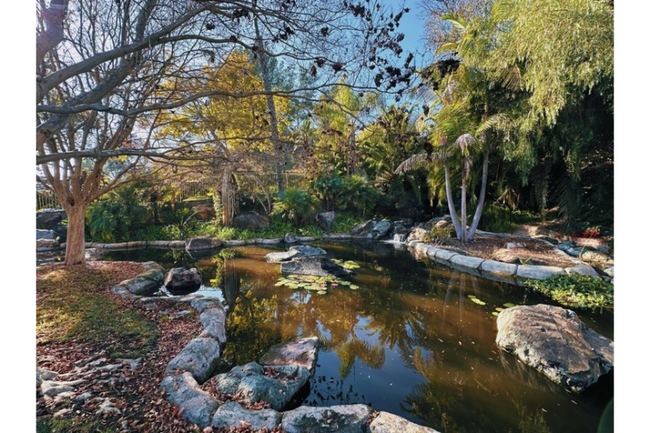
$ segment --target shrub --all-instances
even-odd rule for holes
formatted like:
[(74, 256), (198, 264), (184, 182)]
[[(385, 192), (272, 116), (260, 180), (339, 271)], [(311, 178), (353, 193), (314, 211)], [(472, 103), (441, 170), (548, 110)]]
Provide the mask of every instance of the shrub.
[(437, 228), (435, 227), (432, 228), (423, 236), (422, 241), (426, 243), (438, 243), (451, 238), (454, 234), (454, 229), (452, 224), (445, 225), (447, 226)]
[(495, 203), (486, 204), (479, 223), (479, 227), (483, 230), (492, 232), (503, 233), (511, 232), (515, 230), (519, 224), (527, 223), (532, 221), (534, 217), (530, 212), (517, 210), (512, 210), (504, 206), (499, 205)]
[(312, 189), (320, 201), (323, 207), (327, 211), (335, 210), (338, 199), (344, 191), (344, 184), (342, 179), (339, 174), (335, 172), (328, 172), (318, 175), (314, 180), (311, 186)]
[(290, 188), (286, 189), (274, 206), (273, 214), (292, 221), (298, 226), (302, 226), (313, 219), (317, 204), (317, 200), (312, 196), (303, 190)]
[(353, 175), (344, 179), (342, 191), (340, 195), (337, 199), (341, 209), (365, 216), (368, 213), (373, 213), (381, 196), (379, 192), (365, 177)]
[(124, 241), (129, 240), (130, 235), (137, 227), (141, 227), (149, 221), (149, 214), (147, 209), (140, 201), (138, 197), (134, 186), (127, 186), (115, 190), (109, 193), (100, 200), (93, 203), (87, 209), (88, 226), (92, 240), (106, 242)]
[(612, 308), (614, 301), (614, 289), (612, 284), (604, 280), (584, 275), (577, 274), (561, 275), (545, 280), (526, 281), (526, 285), (536, 291), (550, 297), (557, 302), (563, 305), (574, 308)]

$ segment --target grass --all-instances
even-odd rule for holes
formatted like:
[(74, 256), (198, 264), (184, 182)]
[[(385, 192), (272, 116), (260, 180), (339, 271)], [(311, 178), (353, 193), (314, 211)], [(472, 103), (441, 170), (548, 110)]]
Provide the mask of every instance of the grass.
[(594, 278), (589, 276), (576, 274), (569, 275), (561, 275), (545, 280), (528, 281), (526, 285), (536, 291), (550, 297), (557, 302), (567, 307), (588, 309), (605, 308), (609, 309), (614, 307), (614, 291), (613, 284), (601, 279)]
[(112, 433), (116, 430), (109, 429), (103, 426), (97, 421), (86, 421), (78, 422), (68, 419), (53, 419), (45, 419), (37, 421), (36, 432), (39, 433), (66, 433), (70, 432), (81, 433)]
[(137, 357), (154, 344), (159, 336), (155, 324), (138, 313), (121, 307), (116, 301), (109, 297), (107, 292), (115, 284), (131, 275), (126, 275), (115, 266), (98, 269), (92, 269), (82, 266), (45, 268), (39, 272), (37, 280), (37, 335), (40, 342), (54, 342), (63, 343), (71, 341), (79, 341), (104, 345), (109, 342), (108, 354), (117, 357)]

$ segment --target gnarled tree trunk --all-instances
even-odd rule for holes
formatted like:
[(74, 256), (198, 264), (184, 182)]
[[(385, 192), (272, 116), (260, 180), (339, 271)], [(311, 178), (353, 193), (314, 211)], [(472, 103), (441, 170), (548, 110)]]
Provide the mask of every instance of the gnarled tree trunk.
[(68, 228), (66, 242), (65, 260), (64, 262), (65, 266), (81, 264), (85, 264), (85, 213), (87, 205), (81, 200), (75, 201), (74, 205), (69, 205), (65, 206), (65, 210), (68, 216)]

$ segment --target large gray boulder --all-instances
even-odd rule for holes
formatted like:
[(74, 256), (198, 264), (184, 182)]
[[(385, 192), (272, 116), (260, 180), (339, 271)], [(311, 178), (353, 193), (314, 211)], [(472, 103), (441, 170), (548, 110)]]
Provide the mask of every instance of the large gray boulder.
[(237, 228), (251, 230), (258, 230), (266, 228), (270, 225), (270, 218), (267, 216), (261, 215), (254, 213), (250, 213), (244, 214), (238, 216), (233, 219), (233, 226)]
[(173, 292), (178, 292), (198, 290), (203, 282), (199, 271), (195, 268), (187, 269), (183, 267), (178, 267), (170, 270), (165, 277), (164, 284), (167, 289)]
[(182, 410), (182, 416), (191, 422), (197, 424), (203, 428), (209, 425), (212, 419), (212, 416), (218, 406), (217, 400), (208, 393), (202, 390), (196, 381), (188, 371), (184, 373), (166, 376), (161, 383), (160, 388), (165, 391), (167, 400), (171, 403), (179, 406)]
[(309, 370), (312, 374), (315, 370), (318, 352), (318, 336), (295, 339), (288, 342), (276, 345), (270, 348), (268, 352), (260, 359), (260, 364), (273, 366), (282, 365), (295, 365), (303, 367)]
[(64, 210), (46, 209), (37, 212), (36, 218), (37, 224), (37, 229), (52, 230), (56, 230), (60, 223), (65, 219), (67, 219), (67, 215)]
[(579, 263), (578, 265), (564, 269), (567, 274), (577, 274), (589, 276), (593, 278), (600, 278), (599, 274), (595, 270), (593, 267), (585, 263)]
[(385, 220), (383, 220), (376, 223), (370, 232), (369, 236), (373, 239), (378, 240), (387, 238), (389, 234), (393, 228), (392, 222)]
[(289, 262), (285, 262), (281, 264), (281, 272), (284, 274), (297, 274), (304, 275), (327, 276), (343, 277), (351, 275), (352, 272), (326, 258), (312, 257), (295, 259)]
[(119, 285), (127, 289), (131, 293), (135, 295), (144, 296), (152, 295), (159, 290), (163, 283), (165, 274), (163, 270), (159, 269), (151, 269), (129, 280), (122, 281)]
[(368, 236), (374, 227), (376, 222), (375, 220), (369, 220), (362, 223), (357, 224), (356, 226), (351, 229), (350, 234), (353, 236)]
[(371, 410), (368, 406), (361, 404), (354, 404), (352, 405), (339, 405), (327, 407), (314, 407), (302, 406), (284, 413), (282, 420), (282, 429), (289, 433), (318, 432), (361, 433), (366, 431), (366, 424), (371, 414)]
[(333, 211), (326, 212), (321, 212), (316, 215), (316, 221), (321, 228), (327, 232), (331, 231), (336, 218), (336, 213)]
[(310, 374), (306, 368), (298, 366), (277, 366), (265, 368), (254, 362), (235, 367), (229, 372), (217, 375), (213, 379), (216, 390), (221, 394), (231, 394), (239, 401), (244, 403), (267, 402), (274, 410), (283, 410), (303, 386), (307, 384)]
[(506, 309), (499, 314), (497, 321), (498, 333), (496, 341), (499, 347), (516, 355), (521, 361), (543, 373), (552, 381), (565, 387), (574, 392), (581, 392), (597, 381), (599, 377), (613, 369), (614, 357), (614, 345), (613, 341), (597, 333), (582, 323), (574, 311), (558, 307), (540, 304), (533, 306), (521, 306)]
[(369, 424), (369, 433), (440, 433), (433, 429), (416, 424), (398, 416), (387, 412), (381, 411), (375, 419)]
[(198, 237), (187, 239), (185, 243), (185, 248), (189, 253), (196, 252), (200, 252), (209, 251), (213, 249), (221, 246), (221, 241), (217, 239), (206, 236)]
[(516, 276), (520, 278), (529, 279), (537, 279), (542, 280), (551, 278), (554, 276), (563, 274), (564, 272), (563, 268), (553, 266), (531, 265), (518, 265)]
[(324, 249), (307, 245), (296, 245), (290, 247), (288, 251), (284, 252), (278, 252), (270, 253), (265, 256), (266, 261), (270, 263), (279, 263), (291, 261), (295, 258), (310, 257), (324, 257), (328, 254)]
[(182, 350), (179, 354), (170, 361), (166, 369), (167, 374), (179, 370), (189, 372), (199, 382), (204, 382), (210, 377), (218, 362), (220, 355), (220, 349), (219, 342), (212, 338), (198, 337), (191, 340)]
[(36, 232), (36, 239), (39, 240), (53, 240), (57, 237), (56, 236), (53, 230), (49, 230), (37, 229)]
[(265, 428), (270, 430), (278, 426), (281, 422), (282, 418), (282, 414), (273, 409), (253, 410), (246, 409), (236, 402), (230, 401), (219, 407), (215, 413), (212, 422), (212, 427), (227, 429), (249, 428), (253, 431), (259, 431)]

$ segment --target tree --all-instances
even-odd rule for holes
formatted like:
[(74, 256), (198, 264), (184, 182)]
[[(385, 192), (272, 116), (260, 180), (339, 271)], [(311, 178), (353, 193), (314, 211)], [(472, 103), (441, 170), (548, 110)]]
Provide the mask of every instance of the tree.
[[(382, 87), (396, 93), (409, 83), (414, 65), (395, 68), (390, 60), (401, 55), (400, 40), (404, 36), (395, 31), (403, 12), (389, 15), (377, 2), (351, 4), (346, 1), (251, 1), (239, 2), (151, 0), (113, 1), (52, 0), (48, 6), (39, 2), (37, 38), (37, 149), (38, 179), (54, 192), (68, 214), (69, 224), (65, 264), (84, 263), (84, 215), (87, 204), (129, 179), (136, 167), (151, 168), (154, 162), (202, 160), (194, 152), (193, 146), (181, 147), (155, 139), (156, 119), (166, 110), (174, 110), (188, 103), (216, 95), (239, 98), (273, 95), (280, 97), (309, 99), (309, 92), (322, 92), (338, 84), (341, 74), (348, 73), (347, 87), (368, 90)], [(226, 58), (234, 48), (242, 48), (269, 58), (284, 59), (313, 78), (312, 84), (288, 90), (258, 91), (242, 93), (220, 90), (186, 93), (162, 83), (195, 76), (208, 62)], [(124, 169), (108, 177), (102, 169), (114, 158), (124, 158)], [(260, 32), (250, 31), (252, 21), (259, 24)]]

